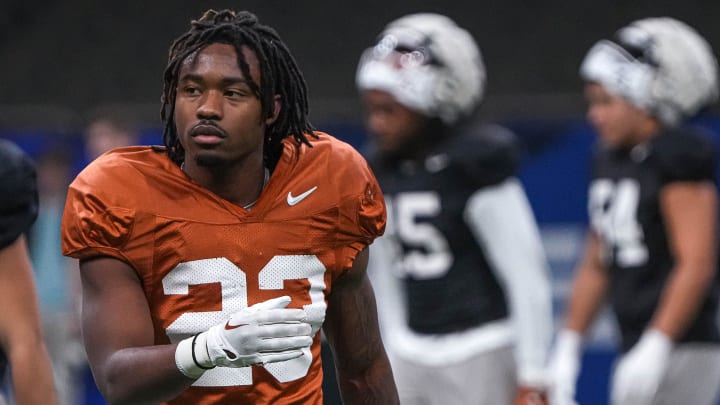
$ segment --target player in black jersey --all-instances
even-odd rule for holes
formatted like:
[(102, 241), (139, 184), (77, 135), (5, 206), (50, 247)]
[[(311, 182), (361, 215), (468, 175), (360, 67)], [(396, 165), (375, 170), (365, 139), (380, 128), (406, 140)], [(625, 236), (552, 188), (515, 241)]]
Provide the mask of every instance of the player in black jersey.
[[(15, 401), (20, 404), (56, 404), (56, 397), (49, 357), (42, 336), (33, 277), (24, 234), (36, 218), (38, 206), (37, 190), (34, 166), (28, 157), (15, 145), (0, 138), (0, 309), (0, 378), (9, 364), (11, 370), (13, 390)], [(0, 403), (4, 402), (0, 392)]]
[(375, 45), (364, 52), (357, 71), (357, 84), (367, 108), (367, 126), (375, 142), (370, 161), (387, 201), (389, 217), (386, 237), (373, 244), (372, 273), (384, 339), (403, 404), (539, 404), (543, 401), (545, 361), (552, 333), (551, 300), (547, 266), (534, 217), (522, 187), (514, 176), (519, 159), (513, 135), (505, 128), (480, 124), (472, 119), (483, 94), (485, 71), (479, 50), (471, 35), (445, 16), (434, 14), (413, 14), (391, 22), (380, 35)]
[(720, 388), (720, 339), (716, 322), (718, 295), (716, 272), (718, 262), (717, 245), (718, 193), (714, 176), (717, 165), (715, 145), (699, 131), (687, 125), (687, 120), (718, 97), (717, 62), (709, 45), (692, 27), (671, 18), (649, 18), (636, 21), (618, 31), (614, 39), (600, 41), (590, 49), (580, 69), (589, 103), (588, 118), (599, 135), (599, 146), (593, 158), (588, 208), (591, 222), (585, 254), (578, 266), (564, 329), (559, 336), (552, 356), (555, 384), (551, 394), (554, 405), (573, 404), (574, 387), (579, 368), (581, 338), (605, 298), (609, 300), (618, 324), (622, 342), (622, 353), (613, 372), (611, 398), (613, 405), (673, 404), (716, 405)]

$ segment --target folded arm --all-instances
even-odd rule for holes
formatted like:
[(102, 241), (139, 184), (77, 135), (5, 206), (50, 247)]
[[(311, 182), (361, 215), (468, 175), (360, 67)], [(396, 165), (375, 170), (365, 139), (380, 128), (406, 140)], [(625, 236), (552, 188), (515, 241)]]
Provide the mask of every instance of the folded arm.
[(175, 345), (154, 345), (153, 327), (147, 301), (138, 278), (131, 266), (117, 259), (102, 257), (83, 261), (80, 263), (83, 296), (82, 309), (82, 327), (87, 354), (98, 388), (109, 402), (138, 404), (162, 402), (173, 398), (192, 384), (193, 380), (183, 375), (175, 365)]

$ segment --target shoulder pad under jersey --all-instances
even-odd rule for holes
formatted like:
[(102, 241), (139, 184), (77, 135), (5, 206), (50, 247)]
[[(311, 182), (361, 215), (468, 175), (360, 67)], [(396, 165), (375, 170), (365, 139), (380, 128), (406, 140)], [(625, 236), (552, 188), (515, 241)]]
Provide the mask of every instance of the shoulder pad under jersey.
[(511, 131), (503, 127), (495, 125), (477, 125), (467, 129), (449, 142), (448, 147), (448, 153), (452, 161), (460, 166), (475, 187), (480, 187), (497, 184), (514, 175), (518, 167), (520, 155), (516, 137)]
[(38, 198), (35, 167), (30, 158), (16, 145), (6, 140), (0, 140), (0, 249), (4, 248), (13, 242), (30, 227), (37, 217), (38, 205)]
[(699, 130), (688, 128), (679, 128), (667, 131), (653, 138), (650, 144), (650, 156), (660, 173), (660, 177), (663, 183), (675, 181), (693, 181), (710, 179), (714, 178), (717, 161), (717, 155), (716, 146), (711, 139)]

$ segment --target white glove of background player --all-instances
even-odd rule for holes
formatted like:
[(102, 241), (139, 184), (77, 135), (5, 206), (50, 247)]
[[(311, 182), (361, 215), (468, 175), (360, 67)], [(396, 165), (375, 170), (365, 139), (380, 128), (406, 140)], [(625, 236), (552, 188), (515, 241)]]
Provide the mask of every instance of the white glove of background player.
[(611, 400), (613, 405), (643, 405), (651, 403), (660, 385), (662, 379), (668, 367), (670, 354), (673, 346), (672, 341), (663, 333), (657, 330), (651, 329), (643, 333), (640, 339), (619, 361), (612, 378)]
[(175, 355), (176, 364), (179, 370), (188, 377), (197, 378), (206, 370), (216, 366), (231, 367), (244, 367), (256, 364), (263, 364), (289, 360), (302, 355), (302, 349), (310, 346), (313, 342), (311, 325), (305, 321), (306, 315), (302, 309), (292, 309), (284, 308), (292, 301), (288, 295), (262, 302), (236, 312), (227, 321), (212, 327), (207, 331), (181, 341), (177, 347)]
[(558, 335), (549, 359), (549, 375), (551, 380), (549, 386), (548, 394), (549, 404), (554, 405), (577, 405), (575, 398), (577, 378), (580, 370), (580, 365), (581, 347), (582, 339), (579, 333), (568, 329), (563, 329)]

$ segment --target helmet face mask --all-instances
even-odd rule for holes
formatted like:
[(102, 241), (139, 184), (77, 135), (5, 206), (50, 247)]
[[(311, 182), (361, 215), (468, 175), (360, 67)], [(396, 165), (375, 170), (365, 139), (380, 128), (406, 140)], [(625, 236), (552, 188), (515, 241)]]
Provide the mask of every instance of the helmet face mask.
[(391, 22), (381, 34), (375, 45), (364, 52), (359, 63), (356, 79), (360, 91), (373, 89), (385, 91), (393, 95), (398, 102), (426, 116), (439, 118), (447, 125), (452, 125), (462, 117), (470, 115), (481, 101), (485, 79), (485, 72), (480, 53), (470, 34), (446, 17), (436, 14), (413, 14)]
[(426, 64), (431, 65), (439, 65), (440, 63), (436, 56), (432, 54), (432, 50), (429, 45), (431, 44), (432, 40), (421, 32), (406, 29), (396, 30), (386, 30), (372, 49), (374, 57), (379, 60), (394, 54), (406, 56), (403, 62), (410, 66), (414, 66)]
[(651, 66), (640, 61), (627, 52), (624, 48), (613, 42), (606, 40), (602, 40), (595, 44), (588, 53), (581, 67), (581, 75), (588, 80), (600, 83), (612, 94), (623, 97), (635, 105), (646, 110), (652, 107), (646, 93), (655, 73), (655, 69)]
[(618, 31), (615, 41), (602, 40), (595, 44), (589, 51), (580, 68), (581, 78), (602, 84), (609, 92), (623, 97), (633, 104), (655, 116), (666, 126), (676, 126), (716, 99), (718, 95), (717, 62), (707, 41), (688, 25), (671, 18), (649, 18), (636, 21)]

